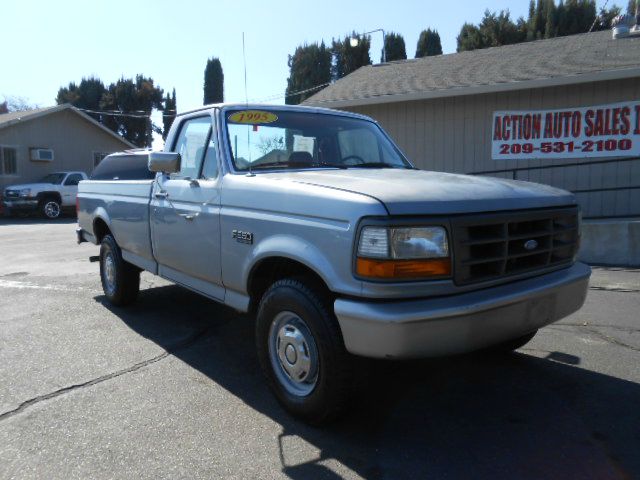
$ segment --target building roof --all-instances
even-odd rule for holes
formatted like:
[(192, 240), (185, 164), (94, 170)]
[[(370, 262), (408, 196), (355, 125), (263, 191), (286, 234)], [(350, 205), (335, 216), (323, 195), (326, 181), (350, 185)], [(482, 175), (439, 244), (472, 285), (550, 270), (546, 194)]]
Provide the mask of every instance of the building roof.
[(640, 36), (624, 38), (613, 40), (611, 30), (589, 33), (437, 56), (366, 66), (337, 81), (306, 100), (303, 104), (328, 107), (342, 107), (433, 98), (562, 85), (613, 79), (640, 77)]
[(16, 124), (28, 121), (65, 110), (69, 110), (75, 113), (117, 139), (130, 148), (137, 148), (135, 145), (103, 125), (85, 113), (69, 104), (56, 105), (58, 106), (40, 108), (23, 111), (5, 113), (0, 115), (0, 129), (6, 128)]

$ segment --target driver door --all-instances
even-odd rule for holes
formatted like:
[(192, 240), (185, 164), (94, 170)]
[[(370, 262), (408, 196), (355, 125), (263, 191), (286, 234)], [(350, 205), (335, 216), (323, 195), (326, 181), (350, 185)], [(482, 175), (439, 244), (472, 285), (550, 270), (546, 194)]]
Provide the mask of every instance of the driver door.
[(189, 287), (215, 299), (221, 300), (225, 297), (221, 279), (220, 252), (220, 184), (218, 172), (217, 148), (211, 115), (184, 119), (172, 150), (181, 154), (181, 171), (170, 175), (157, 174), (151, 204), (151, 230), (155, 257), (158, 262), (160, 275), (175, 282)]
[(62, 205), (65, 206), (74, 205), (77, 194), (78, 188), (78, 184), (83, 178), (82, 174), (74, 173), (70, 173), (65, 179), (62, 185), (61, 191)]

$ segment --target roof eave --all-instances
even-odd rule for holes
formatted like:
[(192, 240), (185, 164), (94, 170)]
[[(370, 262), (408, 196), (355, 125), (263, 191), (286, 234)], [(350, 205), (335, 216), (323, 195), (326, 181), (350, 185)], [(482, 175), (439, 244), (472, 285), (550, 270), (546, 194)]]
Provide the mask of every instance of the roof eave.
[(305, 105), (338, 108), (371, 105), (441, 98), (518, 90), (569, 85), (575, 84), (640, 77), (640, 67), (622, 69), (607, 70), (589, 73), (559, 77), (500, 83), (487, 85), (479, 85), (446, 89), (383, 95), (352, 99), (329, 101), (315, 101), (311, 98), (302, 103)]

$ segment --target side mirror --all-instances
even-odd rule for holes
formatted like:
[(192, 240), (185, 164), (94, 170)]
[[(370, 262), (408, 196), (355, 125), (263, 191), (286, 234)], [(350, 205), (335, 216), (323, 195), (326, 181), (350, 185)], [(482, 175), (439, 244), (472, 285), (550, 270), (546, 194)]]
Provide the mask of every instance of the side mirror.
[(179, 153), (171, 152), (152, 152), (149, 154), (148, 167), (151, 172), (174, 173), (179, 172), (181, 167), (181, 158)]

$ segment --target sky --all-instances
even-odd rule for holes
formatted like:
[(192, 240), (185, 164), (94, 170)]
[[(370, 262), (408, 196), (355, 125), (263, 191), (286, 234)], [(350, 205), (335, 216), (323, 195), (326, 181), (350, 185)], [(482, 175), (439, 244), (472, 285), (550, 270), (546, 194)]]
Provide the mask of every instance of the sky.
[[(325, 0), (314, 2), (272, 0), (266, 1), (184, 0), (180, 2), (161, 0), (150, 1), (132, 0), (78, 0), (55, 2), (48, 0), (2, 0), (0, 11), (2, 22), (0, 29), (0, 97), (8, 95), (23, 97), (37, 106), (53, 106), (59, 87), (92, 75), (109, 84), (122, 76), (133, 77), (138, 73), (149, 76), (165, 91), (176, 89), (178, 112), (192, 109), (202, 105), (204, 68), (209, 57), (220, 57), (225, 77), (225, 101), (241, 102), (245, 101), (242, 36), (245, 32), (248, 93), (249, 100), (283, 104), (288, 72), (287, 60), (298, 45), (341, 37), (353, 31), (364, 32), (380, 28), (404, 35), (409, 58), (413, 58), (419, 32), (429, 27), (439, 30), (444, 53), (455, 53), (457, 35), (464, 22), (479, 23), (486, 8), (492, 11), (509, 10), (513, 18), (527, 15), (529, 0), (459, 0), (454, 2), (422, 0), (370, 1)], [(371, 61), (379, 63), (382, 44), (382, 33), (372, 33)], [(597, 1), (598, 8), (605, 2)]]

